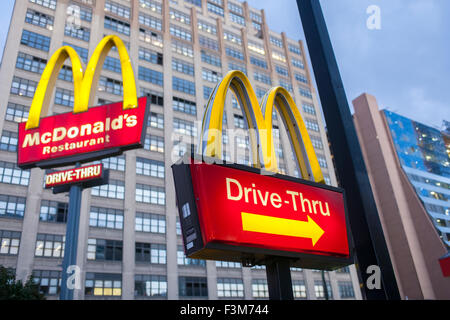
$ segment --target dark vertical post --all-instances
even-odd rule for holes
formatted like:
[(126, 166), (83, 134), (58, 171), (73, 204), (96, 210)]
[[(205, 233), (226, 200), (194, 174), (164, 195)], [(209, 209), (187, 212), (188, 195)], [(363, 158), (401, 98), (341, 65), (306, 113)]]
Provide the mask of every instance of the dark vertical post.
[(279, 257), (268, 260), (266, 263), (266, 272), (268, 284), (269, 298), (271, 300), (293, 300), (293, 293), (291, 277), (290, 268), (290, 263), (288, 259), (278, 258)]
[[(68, 275), (67, 270), (68, 266), (76, 265), (77, 247), (79, 228), (79, 224), (81, 204), (82, 189), (81, 185), (71, 185), (69, 193), (69, 199), (68, 214), (66, 230), (66, 234), (64, 255), (62, 269), (60, 300), (73, 300), (74, 292), (74, 288), (69, 288), (67, 284)], [(76, 167), (81, 166), (77, 162)]]
[[(309, 51), (321, 101), (330, 141), (336, 165), (336, 171), (342, 187), (346, 193), (349, 218), (355, 249), (357, 270), (363, 285), (363, 296), (367, 299), (400, 299), (398, 288), (370, 184), (346, 96), (322, 11), (319, 0), (297, 0), (298, 7)], [(382, 288), (370, 290), (366, 285), (367, 280), (370, 275), (365, 272), (370, 265), (376, 265), (380, 267)]]

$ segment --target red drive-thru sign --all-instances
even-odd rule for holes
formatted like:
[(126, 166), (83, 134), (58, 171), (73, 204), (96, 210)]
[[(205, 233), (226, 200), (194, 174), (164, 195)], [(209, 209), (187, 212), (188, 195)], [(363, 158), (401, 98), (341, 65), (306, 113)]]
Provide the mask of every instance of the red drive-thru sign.
[(138, 98), (138, 107), (124, 110), (122, 102), (89, 108), (87, 112), (75, 113), (70, 112), (42, 118), (38, 127), (33, 129), (25, 129), (26, 122), (19, 124), (18, 166), (22, 168), (27, 168), (38, 166), (43, 168), (72, 163), (78, 161), (90, 161), (110, 155), (117, 155), (128, 149), (132, 149), (143, 145), (147, 120), (147, 97)]
[(103, 165), (101, 164), (88, 165), (90, 166), (81, 167), (49, 173), (45, 175), (45, 188), (50, 188), (61, 185), (66, 184), (73, 184), (80, 183), (96, 179), (101, 178), (103, 173)]
[[(263, 259), (265, 255), (279, 255), (297, 258), (297, 265), (305, 267), (335, 268), (347, 264), (351, 255), (349, 244), (345, 204), (343, 190), (281, 175), (269, 176), (246, 170), (242, 166), (199, 163), (190, 163), (186, 180), (192, 180), (192, 193), (194, 201), (188, 201), (178, 198), (181, 209), (181, 222), (187, 253), (195, 257), (209, 259), (220, 258), (239, 261), (245, 256), (253, 255), (255, 259)], [(180, 177), (183, 165), (174, 165), (174, 175), (176, 184), (182, 180)], [(198, 219), (198, 228), (201, 235), (201, 244), (199, 233), (195, 235), (195, 219)]]

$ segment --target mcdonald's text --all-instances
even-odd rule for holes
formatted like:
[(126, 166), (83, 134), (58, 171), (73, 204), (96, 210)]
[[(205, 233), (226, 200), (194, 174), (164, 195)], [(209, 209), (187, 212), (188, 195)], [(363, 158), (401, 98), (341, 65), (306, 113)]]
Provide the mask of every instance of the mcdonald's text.
[(40, 119), (39, 127), (32, 129), (25, 129), (25, 123), (19, 124), (18, 165), (23, 168), (39, 166), (41, 162), (58, 159), (62, 159), (65, 164), (74, 156), (79, 161), (95, 160), (95, 153), (110, 150), (127, 149), (143, 146), (144, 131), (147, 122), (146, 97), (138, 99), (138, 107), (124, 110), (122, 102), (90, 108), (86, 112), (76, 113), (71, 112), (47, 117)]
[(281, 251), (289, 251), (339, 257), (349, 257), (349, 250), (344, 200), (343, 193), (315, 183), (306, 182), (296, 179), (283, 180), (276, 176), (267, 176), (252, 172), (220, 165), (203, 163), (199, 164), (193, 163), (190, 167), (193, 186), (202, 233), (204, 243), (224, 243), (239, 246), (262, 248)]
[(60, 185), (70, 183), (70, 184), (82, 182), (89, 180), (98, 178), (102, 176), (102, 163), (93, 165), (55, 172), (46, 174), (45, 179), (45, 188), (49, 188)]

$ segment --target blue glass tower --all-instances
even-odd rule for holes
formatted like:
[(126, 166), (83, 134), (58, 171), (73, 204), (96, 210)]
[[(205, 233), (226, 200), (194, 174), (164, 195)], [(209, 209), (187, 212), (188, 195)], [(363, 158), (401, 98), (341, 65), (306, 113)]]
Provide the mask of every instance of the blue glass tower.
[(396, 151), (402, 167), (429, 215), (440, 237), (446, 246), (450, 249), (450, 136), (444, 131), (433, 128), (386, 110), (384, 112)]

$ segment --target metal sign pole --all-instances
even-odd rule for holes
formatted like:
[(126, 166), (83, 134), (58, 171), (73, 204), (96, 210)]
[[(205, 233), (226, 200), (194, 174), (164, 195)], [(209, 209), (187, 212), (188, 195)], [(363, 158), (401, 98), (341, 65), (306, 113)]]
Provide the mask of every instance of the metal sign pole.
[[(362, 294), (367, 299), (400, 299), (399, 291), (390, 258), (366, 169), (350, 111), (342, 81), (321, 8), (319, 0), (297, 0), (298, 7), (310, 55), (325, 118), (336, 165), (336, 169), (342, 188), (346, 190), (349, 220), (355, 247), (357, 268), (362, 284)], [(381, 278), (382, 288), (371, 288), (367, 286), (367, 280), (373, 275), (367, 272), (369, 266), (378, 266), (381, 272), (377, 275)]]
[[(67, 222), (64, 256), (62, 267), (61, 287), (60, 296), (60, 300), (73, 300), (74, 292), (74, 286), (68, 286), (68, 268), (71, 266), (76, 265), (77, 247), (79, 228), (80, 211), (81, 207), (82, 187), (80, 184), (70, 186), (69, 197), (68, 215)], [(78, 162), (75, 167), (81, 167)]]
[(290, 267), (290, 263), (288, 259), (286, 259), (277, 257), (266, 261), (266, 272), (268, 285), (269, 297), (270, 300), (293, 300), (293, 291), (291, 277)]

